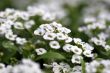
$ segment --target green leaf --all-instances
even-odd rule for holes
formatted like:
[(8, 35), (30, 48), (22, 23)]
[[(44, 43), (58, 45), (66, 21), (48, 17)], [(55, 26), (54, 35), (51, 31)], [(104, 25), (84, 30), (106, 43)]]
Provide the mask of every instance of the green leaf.
[(17, 51), (17, 47), (15, 46), (13, 42), (9, 41), (4, 41), (2, 44), (3, 48), (4, 46), (3, 52), (4, 54), (3, 59), (7, 60), (8, 59), (12, 57), (16, 52)]
[(49, 51), (51, 52), (48, 52), (44, 54), (37, 58), (37, 60), (42, 59), (43, 59), (56, 60), (61, 60), (66, 58), (61, 54), (57, 52)]
[(16, 47), (13, 42), (9, 41), (4, 41), (2, 44), (2, 45), (4, 48), (8, 48), (12, 49), (16, 48)]

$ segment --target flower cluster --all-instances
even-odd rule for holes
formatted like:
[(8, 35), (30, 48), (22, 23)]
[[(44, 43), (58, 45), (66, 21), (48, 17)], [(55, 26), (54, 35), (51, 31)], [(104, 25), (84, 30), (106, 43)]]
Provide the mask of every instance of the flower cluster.
[[(84, 24), (88, 24), (85, 26), (80, 27), (77, 29), (81, 32), (85, 32), (83, 33), (88, 34), (86, 35), (90, 38), (89, 41), (94, 43), (94, 44), (98, 46), (102, 46), (105, 50), (110, 50), (110, 46), (105, 42), (109, 39), (110, 34), (109, 31), (109, 25), (106, 23), (109, 21), (107, 17), (109, 16), (101, 14), (99, 14), (104, 12), (102, 11), (100, 11), (98, 15), (96, 16), (92, 15), (94, 14), (86, 15), (85, 16), (83, 20)], [(100, 16), (101, 15), (103, 16)]]
[(42, 24), (41, 27), (40, 25), (38, 29), (34, 31), (35, 36), (36, 35), (43, 36), (44, 39), (47, 40), (55, 40), (53, 39), (57, 38), (57, 40), (66, 40), (68, 37), (68, 33), (69, 33), (72, 31), (64, 27), (62, 27), (62, 25), (58, 23), (54, 22), (53, 23), (47, 24)]
[(58, 23), (54, 22), (53, 23), (47, 24), (43, 24), (38, 27), (40, 28), (37, 28), (34, 32), (34, 34), (38, 36), (42, 36), (44, 40), (50, 41), (49, 42), (49, 46), (54, 49), (60, 49), (61, 47), (59, 41), (65, 41), (65, 43), (68, 43), (72, 41), (72, 38), (68, 36), (68, 32), (69, 33), (72, 31), (64, 27), (62, 27), (62, 25)]
[(51, 65), (45, 64), (44, 65), (45, 67), (49, 67), (52, 68), (53, 72), (54, 73), (63, 73), (61, 72), (66, 73), (81, 73), (82, 71), (82, 67), (80, 66), (74, 66), (72, 69), (72, 66), (71, 68), (69, 64), (62, 62), (61, 62), (58, 64), (57, 62), (53, 62)]
[(6, 68), (4, 64), (0, 63), (0, 73), (43, 73), (39, 66), (40, 65), (34, 62), (29, 59), (24, 59), (23, 58), (22, 63), (19, 64), (14, 66), (8, 65)]
[(70, 70), (70, 66), (67, 64), (62, 62), (59, 64), (58, 65), (55, 61), (54, 63), (53, 61), (52, 66), (53, 69), (52, 69), (54, 73), (61, 73), (61, 71), (64, 73), (71, 71)]
[[(72, 53), (71, 52), (73, 53), (72, 60), (71, 58), (72, 63), (76, 63), (80, 64), (81, 63), (81, 59), (83, 59), (83, 55), (86, 57), (93, 58), (94, 56), (92, 52), (94, 49), (92, 46), (87, 43), (83, 42), (80, 38), (75, 38), (69, 37), (69, 36), (68, 34), (72, 31), (64, 27), (62, 27), (62, 25), (58, 23), (54, 22), (53, 23), (47, 24), (43, 24), (38, 27), (40, 28), (37, 28), (34, 32), (35, 35), (43, 37), (43, 39), (49, 41), (49, 44), (50, 48), (55, 49), (61, 49), (68, 53)], [(45, 51), (46, 47), (45, 49), (40, 49), (43, 48), (45, 47), (42, 47), (39, 49), (36, 49), (37, 54), (40, 55), (41, 55), (46, 53), (46, 49)], [(60, 45), (62, 44), (59, 42), (64, 41), (64, 42), (63, 44), (65, 45)]]
[[(0, 13), (0, 19), (1, 17), (0, 22), (0, 36), (5, 36), (5, 38), (11, 41), (16, 41), (16, 43), (22, 45), (26, 43), (27, 41), (25, 38), (18, 36), (20, 34), (15, 34), (17, 33), (14, 31), (20, 30), (29, 29), (36, 23), (34, 21), (29, 19), (29, 17), (30, 17), (28, 13), (24, 11), (22, 11), (11, 9), (6, 9), (5, 11), (1, 12)], [(22, 21), (23, 22), (20, 21), (21, 19)]]
[[(95, 55), (91, 52), (94, 50), (94, 47), (93, 47), (87, 43), (83, 42), (82, 41), (82, 40), (78, 38), (74, 38), (74, 40), (73, 38), (74, 42), (77, 46), (73, 46), (74, 47), (70, 50), (76, 54), (77, 55), (73, 55), (72, 60), (73, 63), (79, 63), (80, 64), (81, 63), (81, 59), (83, 59), (83, 57), (79, 55), (83, 55), (82, 54), (86, 57), (88, 57), (93, 58), (94, 56)], [(80, 48), (78, 48), (78, 46), (80, 46), (82, 47)]]
[[(103, 60), (97, 61), (99, 60), (95, 60), (90, 63), (86, 63), (86, 69), (87, 73), (94, 73), (98, 72), (101, 73), (99, 72), (104, 73), (109, 73), (110, 71), (110, 60)], [(101, 71), (99, 70), (97, 69), (101, 69)]]
[[(110, 5), (110, 1), (108, 0), (84, 0), (86, 1), (78, 0), (46, 0), (38, 0), (29, 6), (24, 10), (9, 8), (4, 9), (4, 11), (0, 11), (0, 73), (110, 73), (110, 20), (110, 11), (109, 7)], [(2, 4), (1, 6), (0, 4), (0, 10), (1, 8)], [(17, 1), (18, 2), (22, 0)]]

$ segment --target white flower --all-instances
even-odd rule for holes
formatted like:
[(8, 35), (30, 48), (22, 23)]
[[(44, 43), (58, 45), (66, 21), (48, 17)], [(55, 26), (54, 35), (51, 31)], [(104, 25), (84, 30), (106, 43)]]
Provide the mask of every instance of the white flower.
[(61, 68), (63, 71), (63, 73), (69, 72), (71, 68), (70, 67), (67, 63), (65, 63), (61, 62), (60, 64)]
[(51, 70), (55, 73), (62, 73), (59, 71), (61, 71), (60, 67), (56, 67)]
[(71, 30), (65, 27), (61, 27), (63, 28), (59, 28), (59, 31), (63, 33), (67, 34), (71, 32)]
[(24, 20), (29, 20), (29, 14), (26, 12), (20, 12), (20, 13), (19, 17), (23, 19)]
[(73, 47), (74, 46), (70, 44), (66, 44), (63, 46), (63, 50), (67, 52), (71, 52), (70, 51)]
[(39, 27), (42, 29), (46, 30), (46, 32), (54, 32), (54, 28), (49, 24), (43, 24)]
[(6, 28), (5, 33), (5, 34), (9, 33), (13, 33), (13, 30), (11, 29), (7, 30)]
[(46, 33), (45, 34), (43, 37), (45, 40), (54, 40), (56, 36), (56, 35), (57, 34), (48, 32)]
[(6, 68), (4, 67), (6, 66), (2, 63), (0, 63), (0, 69)]
[(52, 65), (53, 69), (51, 70), (55, 73), (60, 73), (61, 69), (60, 70), (60, 65), (59, 65), (55, 62), (53, 62)]
[(84, 18), (84, 22), (86, 23), (95, 22), (96, 20), (96, 18), (94, 17), (89, 17), (91, 16)]
[(91, 42), (95, 43), (97, 45), (105, 46), (106, 42), (103, 40), (101, 40), (95, 37), (92, 37), (91, 40)]
[(45, 13), (42, 18), (42, 19), (47, 21), (51, 21), (55, 19), (55, 15), (50, 13)]
[(45, 12), (44, 10), (33, 6), (29, 6), (27, 9), (29, 14), (31, 15), (29, 16), (35, 16), (36, 15), (43, 16)]
[(97, 69), (100, 64), (101, 63), (95, 60), (94, 60), (90, 63), (86, 63), (86, 72), (89, 73), (96, 73)]
[(80, 66), (75, 66), (71, 69), (73, 70), (69, 73), (81, 73), (82, 69), (82, 67)]
[(108, 69), (103, 69), (103, 72), (101, 73), (110, 73), (110, 70)]
[(37, 55), (41, 55), (46, 53), (47, 51), (43, 48), (38, 48), (34, 51), (36, 51)]
[(8, 33), (4, 35), (6, 36), (5, 37), (10, 40), (13, 41), (16, 39), (17, 35), (15, 35), (12, 33)]
[(23, 59), (20, 64), (14, 65), (15, 66), (9, 65), (8, 65), (5, 67), (1, 62), (0, 67), (0, 73), (43, 73), (41, 69), (40, 68), (39, 64), (34, 62), (29, 59)]
[(14, 28), (19, 29), (24, 29), (24, 27), (22, 23), (21, 22), (17, 22), (14, 24)]
[(31, 28), (35, 23), (33, 20), (30, 20), (24, 23), (24, 27), (27, 29)]
[(58, 41), (50, 41), (49, 45), (50, 45), (51, 48), (55, 49), (59, 49), (60, 47), (60, 45)]
[(97, 26), (95, 27), (98, 27), (100, 29), (105, 29), (106, 27), (105, 23), (100, 22), (97, 22), (93, 24)]
[(53, 62), (52, 65), (52, 67), (58, 67), (60, 66), (56, 63), (58, 62)]
[(55, 62), (52, 63), (53, 71), (55, 73), (59, 73), (63, 72), (64, 73), (68, 73), (69, 72), (71, 68), (70, 67), (67, 63), (62, 62), (59, 64), (58, 64)]
[(79, 26), (78, 31), (81, 32), (88, 30), (87, 27), (83, 26), (84, 27), (80, 27)]
[(72, 42), (72, 38), (71, 37), (67, 37), (65, 40), (66, 43), (68, 43)]
[(45, 31), (45, 30), (39, 28), (33, 32), (35, 33), (33, 34), (38, 35), (44, 35)]
[(82, 42), (83, 41), (79, 38), (73, 38), (74, 43), (77, 44), (81, 44)]
[(0, 27), (0, 33), (1, 35), (5, 34), (6, 30), (4, 27)]
[(101, 32), (102, 33), (98, 34), (98, 38), (101, 40), (105, 40), (110, 36), (108, 34)]
[(64, 40), (68, 37), (62, 33), (57, 33), (57, 39), (60, 40)]
[(17, 37), (16, 39), (16, 43), (22, 45), (26, 43), (28, 41), (24, 38)]
[(41, 69), (40, 68), (39, 64), (38, 64), (34, 62), (29, 59), (23, 59), (21, 64), (16, 65), (11, 68), (10, 71), (13, 73), (42, 73)]
[(93, 50), (94, 48), (90, 45), (88, 43), (84, 43), (83, 45), (82, 43), (82, 48), (85, 50)]
[(103, 47), (107, 50), (110, 50), (110, 45), (106, 45)]
[(53, 27), (60, 28), (61, 30), (62, 26), (62, 25), (56, 22), (52, 22), (51, 24)]
[(11, 25), (6, 23), (7, 21), (5, 23), (1, 24), (1, 27), (5, 28), (6, 30), (10, 30), (11, 29)]
[[(5, 22), (6, 26), (9, 25), (11, 29), (11, 25), (14, 25), (14, 22), (12, 20), (8, 20)], [(8, 28), (9, 28), (9, 27), (8, 26)]]
[(82, 49), (77, 47), (78, 46), (73, 46), (71, 49), (72, 52), (79, 55), (82, 53)]
[(90, 50), (86, 50), (82, 53), (87, 57), (93, 57), (93, 55)]
[(71, 63), (76, 63), (80, 64), (81, 63), (81, 59), (83, 59), (83, 57), (78, 55), (73, 55), (71, 61), (73, 62)]

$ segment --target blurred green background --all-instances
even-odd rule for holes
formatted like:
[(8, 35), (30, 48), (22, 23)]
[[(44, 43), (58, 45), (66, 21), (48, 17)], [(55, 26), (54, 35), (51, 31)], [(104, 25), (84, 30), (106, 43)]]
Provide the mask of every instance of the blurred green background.
[(7, 8), (13, 8), (18, 9), (22, 9), (27, 8), (25, 7), (35, 2), (36, 1), (38, 0), (0, 0), (0, 10), (5, 10)]

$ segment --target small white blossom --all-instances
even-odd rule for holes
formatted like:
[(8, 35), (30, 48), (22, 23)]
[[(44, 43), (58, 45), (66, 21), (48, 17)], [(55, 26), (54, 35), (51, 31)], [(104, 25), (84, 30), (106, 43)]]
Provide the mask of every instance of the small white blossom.
[(2, 63), (0, 63), (0, 69), (6, 68), (4, 67), (6, 66)]
[(104, 46), (106, 45), (106, 42), (103, 40), (101, 40), (95, 37), (93, 37), (92, 36), (91, 41), (97, 45)]
[(86, 50), (82, 53), (87, 57), (93, 57), (93, 55), (90, 50)]
[(81, 63), (81, 59), (83, 59), (83, 57), (78, 55), (73, 55), (71, 60), (73, 64), (74, 63), (80, 64)]
[(38, 64), (34, 62), (29, 59), (23, 59), (21, 64), (15, 65), (12, 69), (12, 73), (42, 73), (41, 68), (40, 70), (39, 64)]
[(54, 40), (56, 36), (56, 35), (57, 34), (48, 32), (46, 33), (45, 34), (43, 37), (45, 40)]
[(103, 47), (107, 50), (110, 50), (110, 45), (106, 45)]
[(83, 41), (79, 38), (73, 38), (74, 43), (77, 44), (81, 44), (82, 42)]
[(42, 18), (44, 20), (49, 21), (53, 21), (55, 19), (55, 15), (50, 13), (45, 13)]
[(60, 73), (60, 69), (61, 71), (60, 66), (61, 65), (59, 65), (55, 62), (53, 62), (52, 65), (53, 69), (52, 69), (54, 73)]
[(16, 39), (17, 35), (15, 35), (12, 33), (8, 33), (4, 35), (6, 36), (5, 37), (10, 40), (13, 41)]
[(89, 17), (91, 16), (84, 18), (84, 22), (86, 23), (95, 22), (96, 20), (96, 18), (94, 17)]
[(65, 27), (60, 28), (59, 26), (58, 30), (63, 33), (67, 34), (71, 32), (71, 30)]
[(60, 40), (64, 40), (68, 37), (62, 33), (57, 33), (57, 39)]
[(67, 72), (68, 73), (70, 70), (71, 69), (69, 65), (66, 63), (61, 62), (60, 64), (59, 64), (55, 62), (52, 63), (53, 71), (55, 73), (62, 73), (60, 72), (66, 73)]
[(45, 31), (46, 30), (40, 29), (38, 29), (34, 31), (34, 34), (37, 35), (44, 35)]
[(5, 34), (6, 30), (4, 27), (0, 27), (0, 35), (1, 35)]
[(73, 45), (69, 44), (65, 44), (63, 47), (63, 50), (67, 52), (68, 52), (72, 51), (70, 50), (73, 49)]
[(6, 30), (10, 30), (11, 29), (11, 25), (6, 23), (7, 21), (5, 23), (1, 24), (1, 27), (5, 28)]
[(40, 27), (40, 28), (45, 30), (47, 32), (54, 32), (54, 29), (51, 25), (47, 24), (42, 24)]
[(75, 66), (71, 69), (73, 70), (69, 73), (81, 73), (82, 71), (82, 67), (80, 66)]
[(78, 46), (73, 46), (71, 49), (72, 52), (76, 54), (80, 55), (82, 52), (81, 48), (76, 47)]
[(28, 21), (24, 23), (24, 27), (27, 29), (31, 28), (35, 23), (33, 20), (29, 20), (31, 21)]
[(105, 40), (110, 36), (108, 34), (101, 32), (103, 33), (98, 34), (98, 38), (101, 40)]
[(26, 43), (28, 41), (24, 38), (17, 37), (16, 39), (16, 43), (22, 45)]
[(38, 48), (34, 51), (36, 51), (37, 55), (41, 55), (46, 53), (47, 51), (43, 48)]
[(24, 11), (25, 12), (21, 12), (19, 16), (21, 17), (19, 18), (22, 18), (24, 20), (29, 20), (29, 14), (28, 13)]
[(72, 38), (71, 37), (67, 37), (65, 40), (66, 43), (68, 43), (72, 42)]
[(70, 67), (67, 63), (60, 62), (62, 63), (60, 63), (61, 69), (62, 69), (64, 73), (69, 72), (71, 68)]
[[(51, 23), (52, 26), (57, 28), (60, 28), (61, 29), (62, 28), (62, 25), (58, 23), (54, 22)], [(61, 28), (60, 27), (61, 27)]]
[(55, 49), (59, 49), (60, 47), (60, 45), (58, 41), (50, 41), (49, 45), (50, 45), (51, 48)]
[(15, 28), (18, 29), (24, 29), (24, 27), (22, 23), (20, 22), (16, 22), (14, 25)]
[(90, 45), (88, 43), (84, 43), (83, 45), (82, 43), (82, 48), (85, 50), (93, 50), (94, 48)]
[(45, 12), (44, 10), (33, 6), (28, 6), (27, 11), (28, 9), (28, 13), (32, 16), (39, 15), (39, 16), (43, 16)]

